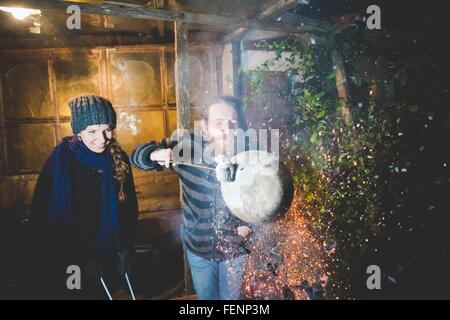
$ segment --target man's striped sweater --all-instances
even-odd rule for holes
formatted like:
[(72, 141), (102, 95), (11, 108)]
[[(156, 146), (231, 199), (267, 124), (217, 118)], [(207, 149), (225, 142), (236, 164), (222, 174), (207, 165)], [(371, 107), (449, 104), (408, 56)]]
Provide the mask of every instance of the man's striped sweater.
[[(210, 260), (223, 261), (247, 253), (245, 240), (237, 234), (237, 227), (248, 224), (231, 214), (222, 197), (219, 183), (216, 178), (214, 171), (183, 165), (175, 165), (171, 168), (177, 173), (181, 181), (182, 199), (182, 214), (181, 237), (186, 248), (197, 255)], [(132, 152), (131, 163), (137, 168), (144, 171), (159, 170), (163, 168), (156, 162), (151, 160), (150, 156), (153, 151), (163, 148), (173, 148), (177, 143), (166, 139), (159, 143), (154, 141), (140, 145)]]

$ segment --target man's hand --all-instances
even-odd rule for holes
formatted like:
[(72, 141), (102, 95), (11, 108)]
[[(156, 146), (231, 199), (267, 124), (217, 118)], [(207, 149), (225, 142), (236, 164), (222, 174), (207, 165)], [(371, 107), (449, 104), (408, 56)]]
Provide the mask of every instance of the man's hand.
[(237, 226), (237, 231), (238, 235), (239, 235), (244, 238), (248, 237), (248, 234), (249, 236), (251, 230), (250, 229), (248, 226), (239, 226), (238, 228)]
[(236, 168), (234, 164), (232, 164), (230, 160), (222, 156), (217, 156), (216, 159), (217, 165), (215, 169), (216, 177), (219, 182), (229, 182), (234, 181)]
[(172, 160), (172, 150), (170, 149), (157, 149), (151, 153), (150, 158), (152, 161), (156, 161), (167, 168), (169, 168)]

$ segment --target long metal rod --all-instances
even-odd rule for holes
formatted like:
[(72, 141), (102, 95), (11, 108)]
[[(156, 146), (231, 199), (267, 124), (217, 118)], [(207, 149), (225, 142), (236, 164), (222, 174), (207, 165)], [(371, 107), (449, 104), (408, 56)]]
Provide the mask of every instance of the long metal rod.
[(126, 271), (125, 276), (129, 290), (133, 300), (137, 300), (136, 299), (134, 292), (134, 291), (130, 282), (127, 272)]
[(195, 164), (188, 163), (182, 162), (177, 162), (171, 161), (172, 164), (179, 165), (184, 165), (198, 168), (213, 171), (215, 171), (215, 168), (210, 167), (205, 165)]
[(102, 277), (100, 277), (100, 280), (104, 289), (108, 296), (109, 300), (113, 300), (111, 295), (108, 289), (108, 288), (105, 283)]
[[(184, 162), (170, 161), (170, 164), (177, 165), (184, 165), (197, 168), (202, 169), (213, 171), (215, 171), (215, 168), (210, 167), (205, 165), (197, 164), (195, 164)], [(165, 161), (157, 161), (160, 165), (164, 165)]]

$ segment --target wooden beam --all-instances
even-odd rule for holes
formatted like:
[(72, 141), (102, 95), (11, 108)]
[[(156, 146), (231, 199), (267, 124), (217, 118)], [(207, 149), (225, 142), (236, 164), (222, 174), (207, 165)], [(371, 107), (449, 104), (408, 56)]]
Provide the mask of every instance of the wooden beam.
[(164, 9), (165, 7), (165, 0), (155, 0), (155, 7), (158, 9)]
[(222, 40), (222, 43), (226, 44), (234, 41), (241, 40), (243, 37), (248, 31), (248, 29), (244, 28), (237, 28), (230, 32), (225, 35)]
[(273, 19), (280, 15), (280, 14), (292, 9), (298, 5), (298, 0), (276, 0), (263, 5), (263, 8), (261, 12), (258, 16), (258, 18), (263, 19)]
[(6, 128), (4, 119), (5, 117), (4, 103), (3, 86), (3, 75), (0, 71), (0, 142), (1, 146), (0, 155), (0, 175), (4, 175), (6, 173), (8, 166), (8, 156), (6, 136)]
[(184, 129), (189, 130), (190, 126), (189, 94), (187, 86), (189, 79), (188, 43), (188, 35), (187, 24), (184, 22), (175, 22), (175, 74), (176, 94), (177, 116), (177, 121), (178, 129)]
[(218, 45), (215, 49), (215, 55), (214, 53), (215, 63), (215, 70), (216, 70), (215, 74), (217, 90), (216, 91), (218, 96), (222, 96), (223, 94), (223, 64), (222, 66), (223, 54), (224, 46)]
[(318, 28), (322, 28), (327, 29), (332, 28), (334, 25), (324, 21), (321, 21), (310, 18), (303, 16), (286, 12), (285, 12), (279, 16), (279, 20), (278, 21), (285, 24), (294, 25), (298, 25), (302, 26), (307, 25), (314, 26)]
[(47, 60), (47, 64), (49, 83), (50, 99), (50, 103), (52, 107), (56, 122), (54, 124), (54, 146), (56, 147), (58, 140), (62, 138), (61, 134), (60, 121), (59, 110), (56, 93), (57, 89), (56, 84), (56, 77), (54, 68), (53, 64), (54, 58), (52, 54), (50, 54)]
[[(184, 22), (177, 21), (174, 23), (175, 37), (175, 75), (176, 95), (177, 117), (177, 126), (179, 130), (189, 130), (190, 126), (190, 108), (189, 95), (187, 85), (189, 78), (188, 44), (188, 33), (187, 24)], [(193, 287), (192, 280), (186, 249), (183, 250), (184, 266), (184, 271), (185, 295), (193, 293)], [(181, 194), (180, 195), (180, 201), (182, 201)], [(181, 139), (180, 135), (177, 139)]]
[[(280, 14), (292, 8), (297, 4), (297, 0), (278, 0), (274, 2), (273, 1), (268, 4), (270, 5), (265, 5), (259, 14), (256, 15), (255, 19), (264, 20), (271, 20)], [(237, 28), (230, 32), (224, 37), (223, 42), (226, 43), (230, 42), (233, 40), (240, 40), (249, 30), (245, 28)]]
[[(163, 21), (158, 21), (158, 28), (160, 37), (163, 38), (165, 35), (165, 22)], [(158, 9), (164, 9), (165, 7), (165, 0), (155, 0), (155, 8)]]
[(163, 21), (158, 21), (158, 30), (160, 38), (164, 38), (165, 36), (165, 22)]
[(73, 5), (77, 5), (83, 14), (94, 14), (112, 16), (119, 16), (140, 19), (171, 21), (178, 21), (198, 24), (217, 25), (221, 25), (233, 27), (242, 27), (248, 29), (254, 29), (292, 33), (300, 33), (308, 31), (325, 32), (325, 28), (306, 24), (302, 26), (289, 25), (271, 21), (261, 21), (244, 19), (227, 16), (194, 13), (150, 8), (142, 6), (111, 3), (104, 2), (100, 3), (70, 2), (72, 1), (28, 0), (19, 0), (15, 1), (7, 0), (0, 0), (0, 6), (17, 6), (42, 10), (47, 11), (66, 12), (68, 6)]
[(241, 42), (239, 41), (233, 41), (232, 46), (233, 71), (233, 95), (236, 97), (242, 97), (243, 88), (242, 87), (242, 77), (241, 70), (240, 70), (242, 65), (241, 56)]
[(350, 98), (347, 80), (344, 62), (342, 56), (335, 49), (332, 53), (332, 60), (336, 75), (336, 84), (337, 88), (338, 96), (342, 103), (341, 110), (341, 114), (345, 122), (348, 127), (353, 127), (353, 121), (351, 113), (349, 107)]
[[(332, 25), (326, 22), (313, 19), (301, 16), (294, 15), (300, 18), (296, 23), (284, 23), (282, 16), (288, 13), (286, 12), (298, 5), (298, 0), (278, 0), (270, 3), (268, 5), (264, 6), (262, 10), (254, 19), (265, 21), (270, 21), (281, 16), (281, 20), (276, 20), (286, 24), (300, 26), (304, 32), (316, 32), (320, 30), (324, 31), (332, 27)], [(237, 28), (230, 32), (224, 36), (223, 41), (225, 43), (231, 42), (233, 40), (240, 40), (249, 30), (245, 28)]]

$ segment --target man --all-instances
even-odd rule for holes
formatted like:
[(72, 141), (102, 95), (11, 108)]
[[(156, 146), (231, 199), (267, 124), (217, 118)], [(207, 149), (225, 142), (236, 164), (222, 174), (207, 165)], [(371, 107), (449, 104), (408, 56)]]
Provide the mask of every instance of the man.
[[(212, 102), (207, 109), (202, 120), (202, 133), (201, 146), (203, 151), (202, 164), (217, 168), (217, 170), (209, 170), (182, 164), (173, 165), (171, 162), (175, 155), (174, 149), (178, 147), (176, 141), (164, 140), (159, 144), (154, 142), (140, 145), (133, 151), (131, 159), (132, 164), (142, 170), (157, 170), (162, 168), (161, 163), (177, 172), (181, 181), (182, 191), (182, 204), (183, 222), (181, 226), (181, 235), (186, 251), (192, 275), (195, 290), (199, 299), (206, 299), (210, 300), (223, 299), (231, 300), (239, 299), (242, 279), (247, 254), (246, 243), (250, 230), (247, 224), (231, 214), (222, 197), (220, 187), (220, 181), (230, 179), (230, 166), (222, 164), (218, 167), (214, 156), (209, 157), (204, 150), (208, 150), (210, 154), (227, 158), (233, 155), (228, 146), (235, 136), (238, 129), (247, 130), (247, 128), (239, 100), (233, 97), (219, 97)], [(183, 141), (184, 152), (192, 151), (193, 146)]]

